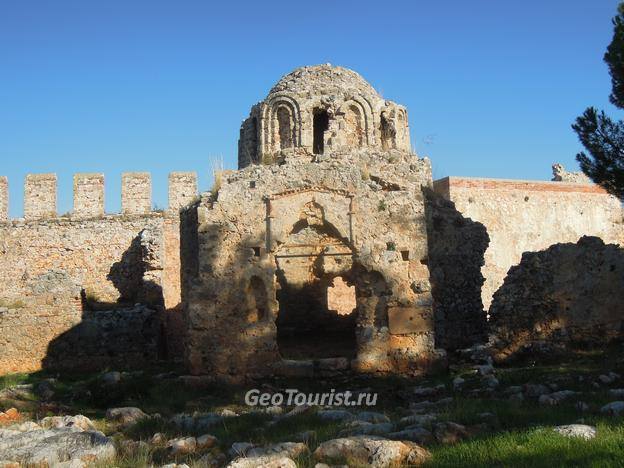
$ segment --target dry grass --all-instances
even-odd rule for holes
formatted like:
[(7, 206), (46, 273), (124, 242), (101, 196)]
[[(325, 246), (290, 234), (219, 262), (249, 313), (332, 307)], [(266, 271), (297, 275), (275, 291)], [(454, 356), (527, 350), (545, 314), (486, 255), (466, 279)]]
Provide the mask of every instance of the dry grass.
[(210, 157), (210, 164), (213, 175), (213, 183), (210, 191), (214, 199), (218, 199), (218, 195), (223, 183), (223, 177), (224, 165), (222, 156), (216, 157)]

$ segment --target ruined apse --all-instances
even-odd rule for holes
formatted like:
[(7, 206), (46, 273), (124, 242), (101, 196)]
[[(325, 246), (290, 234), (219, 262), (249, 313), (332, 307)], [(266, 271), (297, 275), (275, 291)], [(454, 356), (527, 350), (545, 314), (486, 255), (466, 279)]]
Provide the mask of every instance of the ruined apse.
[(187, 360), (192, 373), (207, 373), (234, 380), (271, 375), (326, 375), (341, 371), (417, 374), (442, 360), (434, 345), (434, 323), (429, 278), (425, 205), (422, 187), (432, 187), (430, 162), (411, 153), (406, 108), (384, 99), (357, 73), (340, 67), (321, 65), (300, 68), (283, 77), (271, 90), (265, 100), (252, 107), (250, 115), (242, 124), (239, 145), (239, 170), (222, 172), (213, 190), (185, 210), (182, 223), (183, 259), (183, 295), (187, 326)]

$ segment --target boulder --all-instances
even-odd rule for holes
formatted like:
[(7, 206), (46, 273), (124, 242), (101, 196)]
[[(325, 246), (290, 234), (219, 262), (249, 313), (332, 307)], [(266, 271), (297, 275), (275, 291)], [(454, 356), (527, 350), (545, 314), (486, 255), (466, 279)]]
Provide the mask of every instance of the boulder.
[(594, 427), (582, 424), (573, 424), (569, 425), (558, 426), (554, 428), (554, 431), (564, 436), (569, 437), (575, 437), (582, 438), (586, 440), (592, 439), (596, 437), (596, 428)]
[(557, 405), (563, 401), (577, 394), (578, 393), (570, 390), (564, 390), (552, 393), (540, 395), (538, 400), (539, 404), (546, 405)]
[(168, 441), (167, 440), (165, 435), (161, 433), (155, 433), (150, 440), (151, 445), (159, 445), (163, 444)]
[(438, 423), (434, 425), (434, 436), (437, 441), (442, 444), (454, 444), (470, 436), (469, 433), (463, 425), (452, 422), (444, 422), (442, 423)]
[(426, 445), (430, 444), (434, 442), (434, 438), (431, 432), (425, 428), (416, 426), (408, 427), (400, 431), (389, 433), (387, 437), (394, 440), (409, 441), (417, 443), (422, 445)]
[(412, 425), (421, 426), (429, 424), (434, 421), (438, 419), (438, 415), (434, 414), (418, 414), (416, 415), (412, 415), (401, 418), (399, 422), (405, 425)]
[(121, 373), (116, 371), (112, 371), (106, 373), (101, 376), (101, 381), (106, 385), (114, 385), (119, 383), (122, 379)]
[(353, 464), (361, 464), (375, 468), (384, 468), (399, 465), (420, 465), (430, 458), (430, 452), (414, 443), (406, 441), (395, 441), (373, 436), (357, 436), (355, 437), (333, 439), (320, 444), (314, 453), (314, 457), (319, 461), (338, 459), (344, 459)]
[(280, 457), (295, 458), (309, 451), (308, 448), (304, 443), (286, 442), (276, 444), (265, 447), (255, 447), (246, 451), (245, 456), (247, 458), (254, 458), (279, 455)]
[(526, 384), (524, 387), (524, 392), (527, 397), (532, 398), (536, 398), (544, 394), (550, 394), (550, 388), (545, 385), (541, 384)]
[(389, 423), (390, 419), (384, 414), (377, 412), (368, 411), (359, 412), (356, 416), (357, 420), (362, 421), (373, 423)]
[(465, 379), (459, 376), (457, 377), (455, 377), (452, 382), (454, 390), (460, 390), (464, 384), (465, 383)]
[(344, 410), (320, 410), (316, 413), (321, 419), (331, 421), (347, 421), (355, 419), (354, 415), (348, 411)]
[(620, 375), (614, 372), (609, 372), (608, 374), (604, 374), (599, 376), (598, 379), (601, 383), (606, 384), (610, 384), (614, 382), (620, 378)]
[(52, 429), (42, 429), (24, 432), (0, 430), (0, 460), (8, 460), (18, 462), (27, 465), (57, 466), (62, 462), (73, 461), (92, 462), (112, 458), (117, 454), (112, 440), (100, 432), (96, 431), (84, 431), (77, 427), (63, 427)]
[(255, 446), (251, 443), (245, 442), (236, 442), (232, 444), (232, 445), (229, 451), (229, 455), (233, 458), (245, 456), (247, 452)]
[(209, 468), (220, 468), (226, 465), (227, 457), (222, 453), (217, 453), (209, 452), (202, 456), (198, 461), (198, 466)]
[(0, 400), (28, 400), (32, 399), (33, 395), (33, 384), (22, 384), (0, 390)]
[(385, 435), (389, 433), (393, 430), (394, 426), (392, 423), (378, 423), (374, 424), (369, 422), (355, 421), (342, 431), (340, 435)]
[(0, 412), (0, 425), (4, 425), (13, 424), (21, 419), (21, 416), (19, 412), (16, 408), (10, 408), (4, 412)]
[(196, 441), (197, 443), (197, 448), (200, 450), (214, 447), (218, 442), (218, 440), (215, 436), (208, 434), (204, 434), (204, 435), (197, 437)]
[(76, 415), (74, 416), (57, 416), (47, 417), (40, 421), (40, 426), (46, 429), (68, 427), (77, 427), (83, 430), (87, 431), (96, 429), (91, 420), (83, 415)]
[(106, 411), (106, 419), (109, 421), (119, 423), (124, 425), (136, 423), (138, 421), (144, 418), (148, 417), (148, 415), (138, 408), (134, 407), (123, 407), (119, 408), (111, 408)]
[(176, 414), (169, 420), (182, 431), (203, 431), (208, 429), (216, 424), (221, 422), (225, 418), (215, 413), (206, 413), (202, 414), (195, 414), (191, 415), (185, 414)]
[(430, 397), (438, 394), (445, 391), (445, 384), (441, 384), (433, 387), (426, 387), (420, 386), (413, 389), (414, 396), (419, 397)]
[(231, 462), (226, 468), (297, 468), (297, 464), (290, 458), (279, 455), (270, 455), (266, 456), (251, 458), (239, 458)]
[(624, 401), (615, 401), (603, 406), (600, 411), (603, 413), (605, 413), (613, 415), (618, 416), (623, 412), (624, 412)]
[(55, 392), (54, 387), (54, 379), (48, 379), (43, 381), (36, 385), (35, 390), (35, 394), (43, 401), (47, 401), (51, 400), (54, 396)]
[(195, 452), (197, 448), (197, 441), (195, 437), (183, 437), (185, 438), (180, 438), (169, 440), (167, 444), (167, 447), (172, 455), (181, 455)]

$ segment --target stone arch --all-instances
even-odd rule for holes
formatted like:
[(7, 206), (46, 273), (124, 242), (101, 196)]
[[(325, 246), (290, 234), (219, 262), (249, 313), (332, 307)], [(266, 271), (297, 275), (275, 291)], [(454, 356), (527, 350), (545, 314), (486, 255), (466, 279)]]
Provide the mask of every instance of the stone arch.
[[(374, 141), (374, 136), (372, 131), (374, 119), (373, 114), (372, 107), (369, 101), (363, 97), (357, 96), (349, 99), (342, 104), (339, 112), (343, 114), (345, 123), (345, 144), (352, 147), (355, 140), (357, 147), (370, 146)], [(354, 131), (358, 138), (354, 138)]]
[(344, 111), (344, 139), (346, 146), (351, 147), (359, 148), (364, 145), (365, 135), (363, 116), (358, 106), (354, 104), (349, 104)]
[[(297, 147), (301, 146), (301, 116), (298, 103), (291, 97), (284, 95), (278, 95), (271, 99), (266, 105), (263, 110), (263, 148), (265, 153), (272, 153), (284, 148)], [(287, 146), (282, 145), (283, 140), (287, 141)]]
[(290, 359), (300, 359), (342, 357), (354, 358), (356, 351), (356, 314), (341, 314), (336, 310), (329, 307), (328, 289), (332, 286), (336, 277), (342, 277), (350, 287), (350, 273), (353, 263), (353, 251), (335, 227), (326, 220), (324, 207), (312, 199), (300, 207), (298, 218), (288, 229), (288, 235), (275, 253), (278, 311), (276, 321), (278, 347), (283, 358)]
[[(350, 222), (352, 197), (347, 192), (328, 189), (320, 187), (303, 187), (296, 190), (275, 194), (271, 196), (267, 206), (270, 211), (267, 216), (271, 215), (271, 225), (267, 232), (267, 241), (271, 249), (278, 247), (292, 232), (292, 227), (301, 219), (303, 210), (312, 202), (317, 204), (322, 211), (323, 222), (328, 229), (331, 225), (335, 236), (352, 249), (353, 224)], [(269, 213), (280, 213), (278, 217)]]
[(275, 144), (275, 149), (280, 150), (290, 148), (294, 146), (295, 135), (294, 132), (294, 118), (289, 108), (280, 104), (276, 109), (273, 121), (277, 128), (275, 135), (276, 139)]

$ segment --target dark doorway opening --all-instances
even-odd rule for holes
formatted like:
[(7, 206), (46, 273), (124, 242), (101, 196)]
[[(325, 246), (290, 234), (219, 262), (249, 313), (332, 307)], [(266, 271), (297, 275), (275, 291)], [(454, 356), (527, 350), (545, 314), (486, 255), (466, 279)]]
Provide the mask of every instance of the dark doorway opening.
[[(280, 354), (284, 359), (313, 359), (343, 357), (354, 358), (356, 354), (356, 318), (355, 307), (351, 311), (341, 310), (330, 310), (333, 282), (332, 277), (317, 278), (303, 285), (297, 285), (289, 284), (284, 274), (278, 271), (278, 280), (280, 287), (277, 293), (277, 297), (279, 304), (279, 314), (276, 322), (277, 328), (277, 341)], [(355, 293), (353, 288), (353, 303), (355, 303)]]
[(313, 150), (314, 154), (323, 154), (324, 150), (324, 136), (326, 130), (327, 132), (329, 125), (329, 116), (326, 110), (320, 109), (315, 109), (313, 117)]

